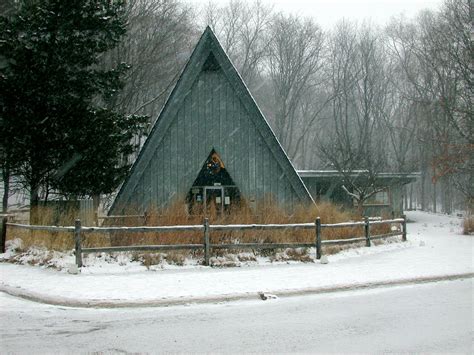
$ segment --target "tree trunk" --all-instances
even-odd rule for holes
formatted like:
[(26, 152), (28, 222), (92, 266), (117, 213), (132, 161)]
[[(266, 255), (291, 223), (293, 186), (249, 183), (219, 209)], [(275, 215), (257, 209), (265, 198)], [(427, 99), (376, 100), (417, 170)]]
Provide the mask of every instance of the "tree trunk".
[(406, 185), (403, 185), (402, 190), (403, 211), (409, 210), (408, 209), (408, 198), (407, 189)]
[(100, 194), (96, 194), (92, 196), (93, 201), (94, 215), (94, 222), (97, 227), (99, 225), (98, 221), (98, 217), (100, 201)]
[(2, 171), (2, 175), (4, 187), (4, 191), (2, 201), (2, 209), (3, 213), (7, 213), (8, 207), (9, 190), (10, 186), (10, 171), (8, 167), (5, 167)]
[(362, 217), (364, 217), (365, 213), (364, 215), (364, 208), (363, 206), (364, 200), (360, 199), (361, 200), (357, 200), (357, 208), (358, 214)]
[(446, 210), (447, 214), (450, 214), (450, 216), (453, 212), (453, 196), (451, 187), (452, 185), (451, 177), (448, 177), (446, 183), (445, 190), (446, 188), (446, 206), (447, 204)]
[(448, 179), (449, 180), (447, 176), (443, 176), (442, 180), (441, 189), (442, 207), (441, 205), (442, 211), (442, 212), (446, 214), (450, 214), (449, 201), (448, 183)]
[(39, 205), (39, 185), (35, 185), (37, 186), (31, 186), (30, 191), (30, 223), (31, 225), (35, 224), (39, 224), (40, 220)]
[(421, 210), (424, 211), (426, 210), (425, 189), (425, 183), (426, 175), (424, 171), (422, 171), (421, 182), (421, 190), (420, 188), (421, 197), (420, 195), (421, 201)]

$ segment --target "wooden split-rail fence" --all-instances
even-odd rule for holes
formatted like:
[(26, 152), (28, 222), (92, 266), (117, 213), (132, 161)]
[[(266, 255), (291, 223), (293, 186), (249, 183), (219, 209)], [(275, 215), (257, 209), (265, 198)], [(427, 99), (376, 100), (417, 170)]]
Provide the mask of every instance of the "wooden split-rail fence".
[[(83, 267), (82, 255), (86, 253), (116, 252), (127, 251), (146, 251), (193, 250), (204, 249), (204, 264), (209, 265), (211, 249), (269, 249), (292, 248), (301, 248), (316, 247), (316, 258), (320, 259), (322, 255), (322, 246), (350, 244), (365, 241), (366, 246), (370, 247), (373, 240), (382, 239), (401, 235), (403, 241), (407, 241), (406, 215), (401, 218), (385, 220), (371, 220), (367, 217), (362, 221), (331, 224), (324, 224), (319, 217), (312, 223), (276, 224), (239, 224), (227, 225), (209, 224), (209, 220), (205, 218), (203, 224), (197, 225), (151, 226), (125, 227), (90, 227), (81, 225), (81, 220), (76, 220), (74, 226), (49, 226), (8, 223), (6, 218), (2, 218), (2, 246), (3, 252), (7, 226), (9, 226), (31, 230), (38, 230), (54, 232), (72, 232), (75, 246), (75, 260), (78, 267)], [(88, 233), (133, 232), (147, 232), (160, 233), (179, 232), (182, 231), (199, 231), (203, 233), (202, 243), (196, 244), (150, 245), (140, 245), (82, 248), (82, 235)], [(288, 230), (291, 229), (315, 230), (315, 238), (313, 243), (254, 243), (210, 244), (210, 233), (214, 231), (276, 230)], [(329, 240), (323, 240), (324, 229), (335, 228), (358, 227), (364, 227), (364, 237), (359, 237)], [(390, 233), (375, 235), (370, 234), (371, 227), (378, 224), (399, 224), (402, 229)]]

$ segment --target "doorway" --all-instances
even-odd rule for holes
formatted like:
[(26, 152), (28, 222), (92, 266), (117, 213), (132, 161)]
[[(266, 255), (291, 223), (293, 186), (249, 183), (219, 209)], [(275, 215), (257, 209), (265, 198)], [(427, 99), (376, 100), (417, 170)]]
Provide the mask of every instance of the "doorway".
[(208, 215), (212, 205), (218, 214), (229, 211), (231, 207), (240, 203), (240, 192), (225, 167), (224, 163), (216, 151), (213, 148), (210, 153), (188, 193), (186, 199), (188, 210), (193, 214), (198, 214), (203, 212)]

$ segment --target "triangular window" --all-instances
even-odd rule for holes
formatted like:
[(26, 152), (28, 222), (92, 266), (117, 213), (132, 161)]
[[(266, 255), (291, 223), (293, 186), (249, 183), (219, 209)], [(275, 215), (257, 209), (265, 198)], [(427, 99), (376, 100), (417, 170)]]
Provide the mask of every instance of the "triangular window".
[(203, 65), (203, 70), (206, 71), (216, 71), (220, 69), (220, 66), (212, 52), (210, 52), (206, 60)]

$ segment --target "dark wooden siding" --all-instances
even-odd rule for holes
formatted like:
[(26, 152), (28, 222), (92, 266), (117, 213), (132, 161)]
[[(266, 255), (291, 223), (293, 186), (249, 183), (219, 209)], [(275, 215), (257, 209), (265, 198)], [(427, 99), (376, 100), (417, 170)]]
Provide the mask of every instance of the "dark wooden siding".
[(221, 157), (229, 173), (245, 198), (257, 200), (271, 194), (283, 205), (292, 209), (295, 203), (302, 202), (290, 182), (283, 169), (273, 155), (247, 111), (222, 70), (201, 72), (185, 97), (161, 142), (152, 142), (148, 147), (157, 147), (143, 170), (132, 175), (127, 183), (127, 188), (121, 195), (117, 207), (123, 211), (130, 208), (137, 211), (142, 211), (165, 206), (174, 199), (184, 199), (199, 171), (213, 147)]

